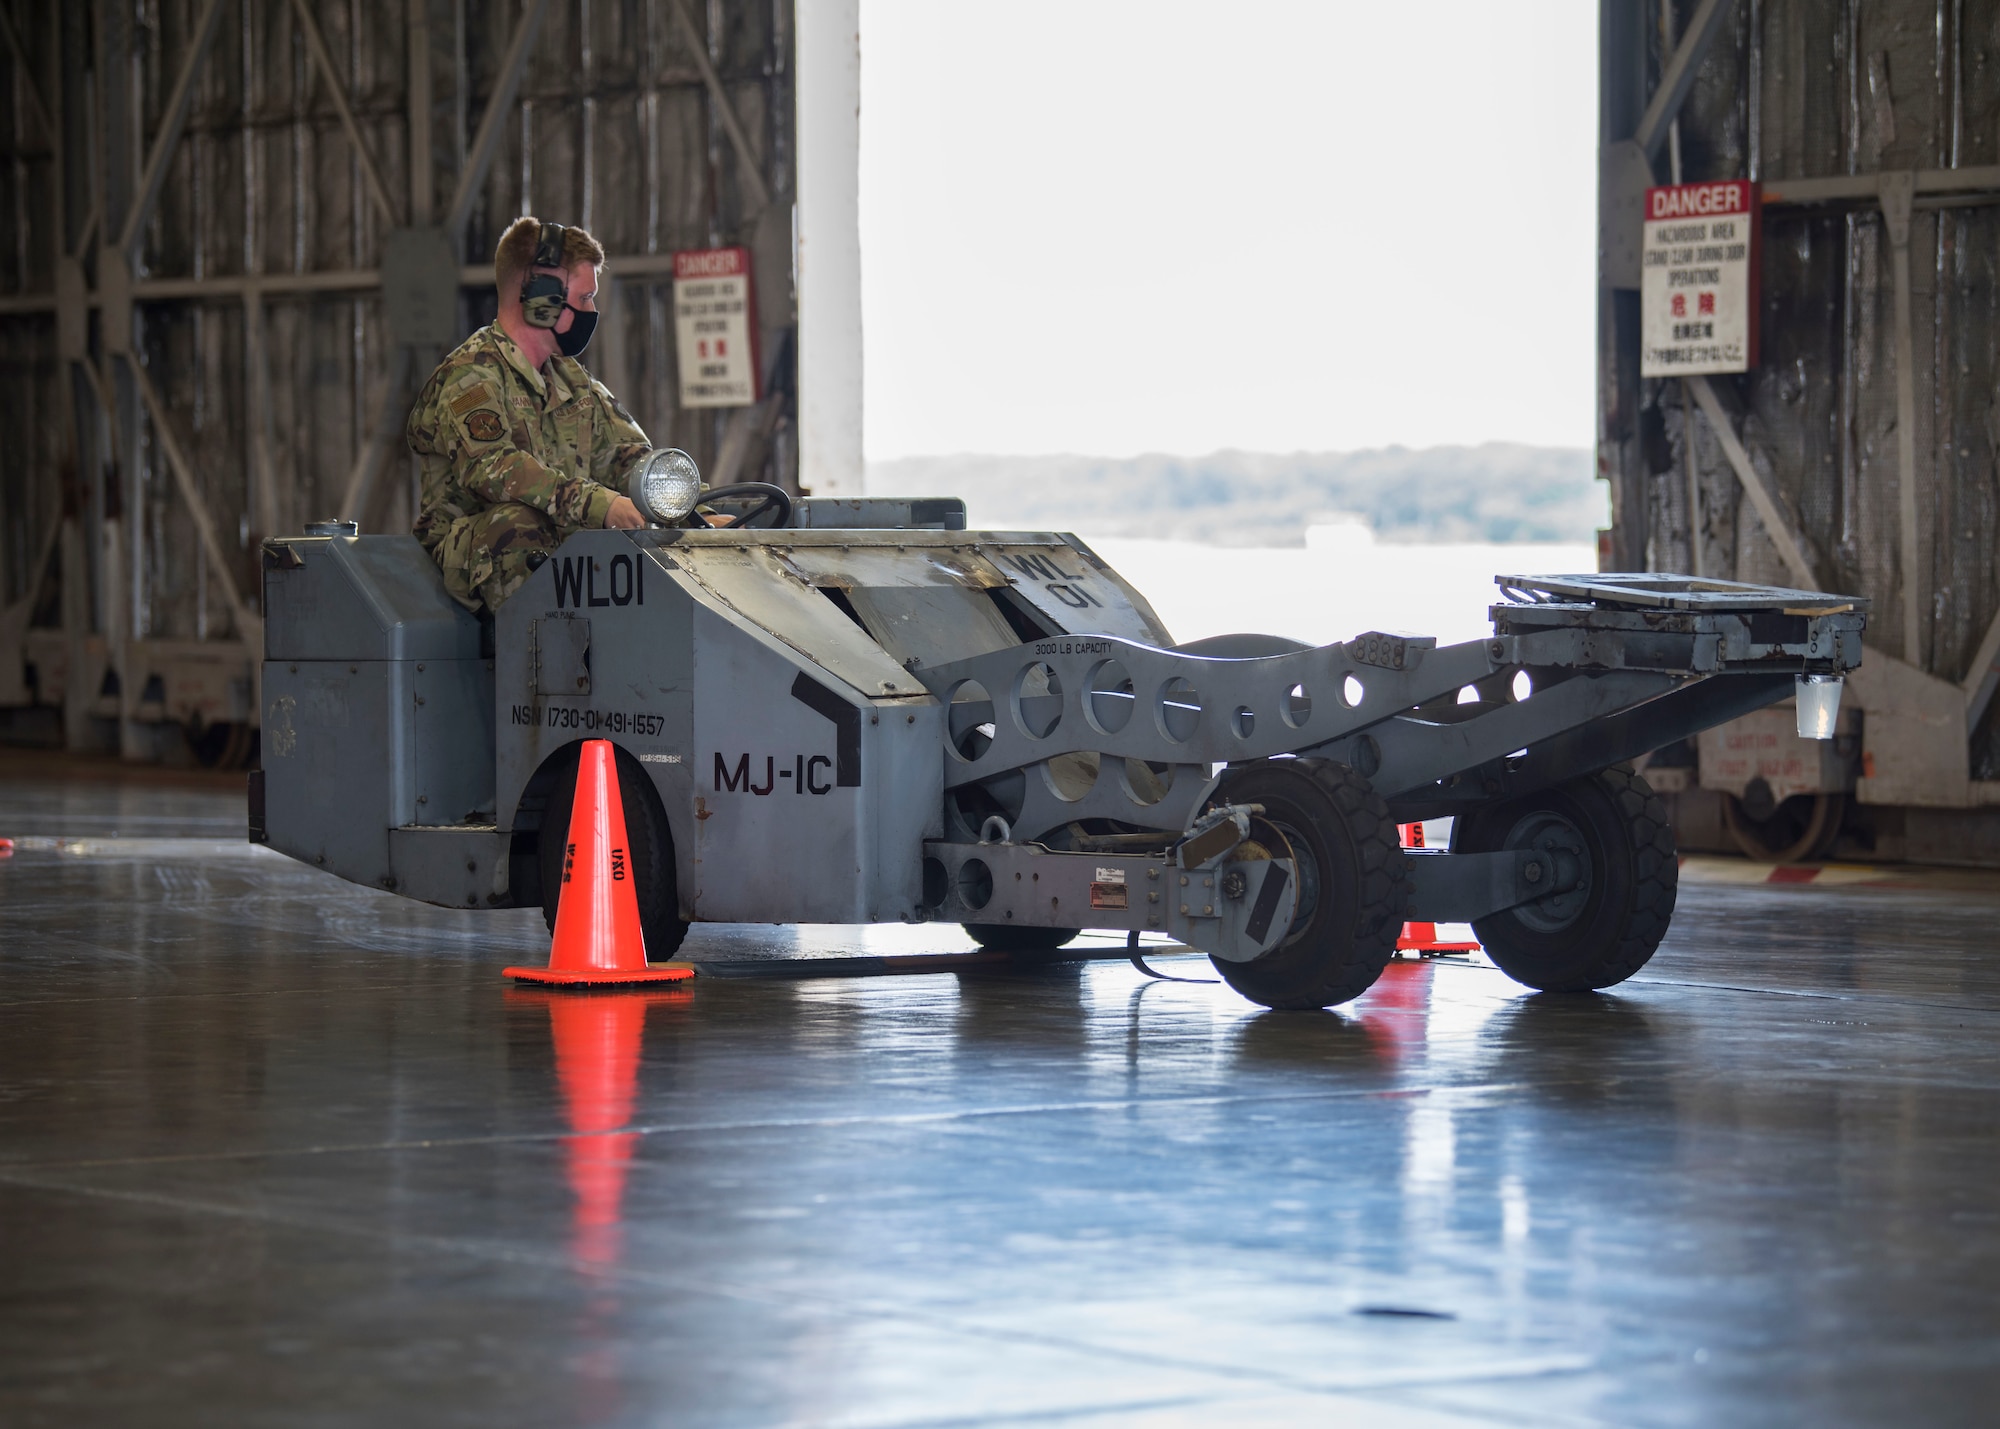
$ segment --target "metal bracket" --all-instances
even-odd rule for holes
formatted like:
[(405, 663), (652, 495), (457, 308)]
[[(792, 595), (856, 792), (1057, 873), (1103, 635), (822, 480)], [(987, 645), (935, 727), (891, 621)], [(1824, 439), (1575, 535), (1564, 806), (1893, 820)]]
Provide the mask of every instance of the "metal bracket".
[(1480, 854), (1456, 854), (1434, 849), (1405, 849), (1411, 884), (1410, 917), (1429, 922), (1473, 922), (1492, 914), (1574, 889), (1581, 881), (1581, 867), (1536, 848)]
[(1604, 281), (1610, 288), (1636, 290), (1641, 286), (1645, 190), (1654, 183), (1653, 171), (1644, 149), (1636, 141), (1629, 140), (1606, 145), (1599, 151), (1599, 265)]
[(383, 240), (381, 270), (383, 305), (393, 339), (399, 344), (449, 347), (459, 339), (458, 304), (460, 285), (459, 266), (447, 233), (440, 227), (394, 229)]
[(98, 251), (96, 300), (100, 310), (100, 330), (104, 350), (107, 355), (128, 356), (132, 350), (134, 294), (132, 269), (123, 249), (107, 244)]
[(1028, 843), (984, 844), (926, 841), (925, 855), (940, 865), (945, 896), (929, 913), (937, 921), (1043, 927), (1162, 932), (1224, 961), (1248, 962), (1273, 948), (1287, 934), (1297, 910), (1298, 882), (1292, 859), (1242, 859), (1183, 871), (1162, 854), (1071, 853)]
[(1217, 863), (1249, 837), (1249, 821), (1251, 813), (1262, 813), (1261, 805), (1224, 805), (1201, 815), (1176, 848), (1176, 862), (1181, 869), (1199, 869)]
[(80, 259), (65, 255), (58, 258), (55, 273), (55, 302), (57, 318), (57, 353), (62, 363), (88, 361), (88, 311), (90, 300), (88, 284)]

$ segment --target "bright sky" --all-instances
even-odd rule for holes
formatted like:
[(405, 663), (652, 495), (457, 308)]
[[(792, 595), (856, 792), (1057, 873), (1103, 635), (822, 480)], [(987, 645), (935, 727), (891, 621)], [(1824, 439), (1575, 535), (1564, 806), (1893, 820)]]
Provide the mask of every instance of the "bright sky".
[(867, 455), (1086, 453), (1330, 450), (1508, 440), (1581, 447), (1592, 442), (1596, 20), (1593, 0), (1434, 0), (1412, 5), (1340, 0), (862, 0), (862, 225)]

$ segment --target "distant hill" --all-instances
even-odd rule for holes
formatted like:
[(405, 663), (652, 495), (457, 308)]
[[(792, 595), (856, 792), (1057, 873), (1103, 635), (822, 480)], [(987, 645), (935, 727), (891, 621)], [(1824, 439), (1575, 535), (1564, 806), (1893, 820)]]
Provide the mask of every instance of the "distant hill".
[(1095, 535), (1208, 541), (1230, 545), (1299, 545), (1313, 520), (1349, 512), (1369, 524), (1378, 539), (1396, 542), (1588, 542), (1607, 520), (1606, 498), (1587, 450), (1491, 443), (1475, 447), (1389, 448), (1346, 453), (1266, 454), (1230, 451), (1192, 458), (1151, 455), (1134, 458), (961, 456), (913, 457), (868, 464), (869, 494), (963, 496), (973, 525), (990, 528), (1077, 530)]

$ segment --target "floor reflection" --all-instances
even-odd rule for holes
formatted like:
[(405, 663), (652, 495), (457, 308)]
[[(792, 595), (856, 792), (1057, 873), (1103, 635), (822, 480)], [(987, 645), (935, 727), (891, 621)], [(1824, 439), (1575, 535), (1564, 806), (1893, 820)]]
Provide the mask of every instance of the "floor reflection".
[[(689, 954), (758, 971), (634, 993), (505, 992), (497, 970), (547, 953), (540, 914), (429, 909), (221, 839), (137, 838), (113, 799), (13, 820), (18, 852), (0, 868), (0, 1226), (1, 1423), (207, 1423), (223, 1403), (240, 1419), (467, 1419), (557, 1423), (1393, 1423), (1456, 1414), (1482, 1423), (1980, 1423), (2000, 1302), (1992, 1055), (2000, 998), (1991, 901), (1686, 888), (1672, 937), (1643, 975), (1603, 996), (1539, 997), (1475, 961), (1396, 962), (1368, 995), (1333, 1013), (1265, 1013), (1216, 983), (1148, 982), (1121, 960), (1040, 971), (934, 959), (972, 951), (956, 929), (698, 929)], [(1149, 949), (1161, 971), (1212, 978), (1204, 959)]]
[(1389, 1058), (1400, 1063), (1420, 1056), (1426, 1048), (1436, 974), (1434, 962), (1428, 959), (1415, 961), (1392, 960), (1367, 996), (1358, 1002), (1358, 1016), (1382, 1040)]
[(1393, 1042), (1378, 1022), (1355, 1013), (1330, 1010), (1319, 1012), (1259, 1012), (1240, 1021), (1233, 1044), (1237, 1065), (1245, 1071), (1263, 1067), (1276, 1072), (1295, 1071), (1309, 1065), (1325, 1071), (1393, 1071), (1396, 1056)]
[(1240, 1024), (1235, 1049), (1240, 1062), (1270, 1064), (1274, 1070), (1314, 1062), (1328, 1069), (1408, 1070), (1421, 1061), (1428, 1047), (1437, 969), (1431, 961), (1392, 961), (1366, 996), (1342, 1008), (1317, 1012), (1266, 1012), (1250, 1015)]
[(1495, 1079), (1532, 1081), (1549, 1099), (1569, 1103), (1598, 1101), (1616, 1095), (1647, 1097), (1664, 1095), (1673, 1069), (1665, 1064), (1671, 1052), (1661, 1045), (1655, 1018), (1637, 1000), (1604, 993), (1563, 994), (1545, 993), (1517, 998), (1488, 1018), (1480, 1034), (1481, 1050), (1488, 1062), (1487, 1074)]
[(630, 1312), (613, 1273), (625, 1259), (624, 1200), (629, 1169), (642, 1133), (632, 1128), (648, 1016), (655, 1008), (687, 1008), (695, 998), (689, 987), (616, 990), (509, 988), (505, 999), (511, 1007), (542, 1005), (548, 1012), (555, 1076), (572, 1135), (563, 1139), (565, 1171), (572, 1198), (570, 1250), (573, 1264), (591, 1291), (578, 1308), (572, 1363), (578, 1376), (576, 1423), (614, 1421), (626, 1407), (630, 1387), (620, 1354)]
[(543, 1005), (548, 1011), (557, 1083), (573, 1135), (565, 1139), (565, 1167), (573, 1198), (571, 1253), (579, 1266), (588, 1272), (617, 1265), (623, 1250), (623, 1197), (629, 1165), (640, 1135), (631, 1128), (648, 1011), (654, 1008), (687, 1007), (694, 999), (691, 989), (596, 991), (509, 989), (509, 1005)]

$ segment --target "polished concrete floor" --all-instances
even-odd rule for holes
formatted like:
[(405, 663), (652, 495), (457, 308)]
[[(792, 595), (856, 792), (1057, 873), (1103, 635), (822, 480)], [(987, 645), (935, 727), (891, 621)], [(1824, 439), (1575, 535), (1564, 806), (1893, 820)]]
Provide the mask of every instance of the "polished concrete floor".
[[(1533, 998), (1485, 966), (1404, 963), (1344, 1013), (1266, 1014), (1217, 986), (1146, 982), (1123, 964), (866, 978), (704, 977), (684, 992), (568, 997), (511, 990), (498, 969), (546, 952), (536, 915), (451, 913), (350, 886), (242, 843), (240, 800), (201, 780), (168, 787), (33, 777), (15, 765), (0, 783), (0, 991), (0, 1423), (568, 1425), (1987, 1424), (2000, 1391), (2000, 896), (1977, 892), (1689, 887), (1668, 945), (1642, 977), (1601, 998)], [(709, 962), (966, 949), (955, 931), (698, 929), (687, 952)]]

